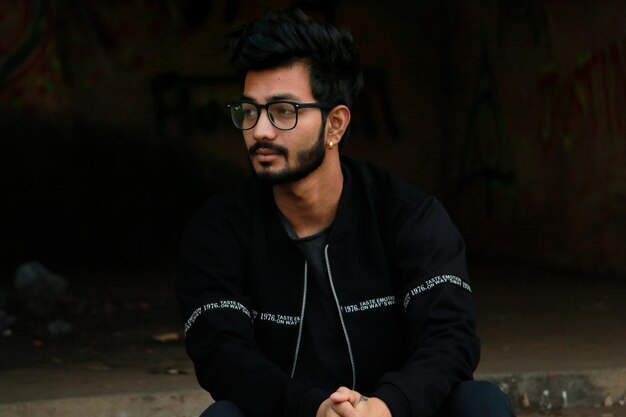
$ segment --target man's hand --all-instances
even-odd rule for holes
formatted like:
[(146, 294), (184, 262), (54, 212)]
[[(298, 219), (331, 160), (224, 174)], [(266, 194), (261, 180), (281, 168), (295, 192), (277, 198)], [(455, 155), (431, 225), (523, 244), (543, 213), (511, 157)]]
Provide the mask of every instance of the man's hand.
[(354, 406), (356, 403), (356, 399), (359, 398), (360, 394), (345, 387), (341, 387), (332, 394), (329, 398), (322, 402), (316, 414), (316, 417), (359, 417)]
[(355, 407), (359, 417), (392, 417), (391, 413), (385, 402), (375, 397), (363, 397), (363, 395), (361, 399)]
[(316, 417), (392, 417), (389, 409), (383, 401), (374, 397), (369, 398), (362, 395), (359, 392), (351, 390), (345, 387), (341, 387), (321, 404), (316, 414)]

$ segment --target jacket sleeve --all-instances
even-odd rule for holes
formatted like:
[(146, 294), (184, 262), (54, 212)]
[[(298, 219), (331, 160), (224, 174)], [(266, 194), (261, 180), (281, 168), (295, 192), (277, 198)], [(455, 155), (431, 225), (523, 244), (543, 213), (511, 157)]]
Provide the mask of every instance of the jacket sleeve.
[(401, 369), (383, 375), (372, 395), (381, 398), (389, 407), (394, 417), (428, 417), (434, 415), (458, 382), (472, 379), (480, 354), (480, 343), (475, 331), (475, 311), (466, 267), (464, 243), (460, 234), (437, 199), (429, 197), (422, 204), (413, 208), (397, 228), (396, 239), (396, 264), (403, 277), (404, 288), (400, 296), (405, 311), (409, 344), (408, 358)]
[(181, 242), (180, 266), (175, 289), (185, 324), (185, 341), (187, 353), (194, 363), (197, 378), (201, 386), (212, 394), (214, 400), (230, 400), (239, 406), (246, 416), (294, 416), (313, 417), (317, 408), (326, 395), (323, 391), (296, 383), (275, 364), (266, 358), (255, 343), (253, 315), (245, 284), (246, 262), (240, 238), (229, 222), (205, 207), (187, 229)]

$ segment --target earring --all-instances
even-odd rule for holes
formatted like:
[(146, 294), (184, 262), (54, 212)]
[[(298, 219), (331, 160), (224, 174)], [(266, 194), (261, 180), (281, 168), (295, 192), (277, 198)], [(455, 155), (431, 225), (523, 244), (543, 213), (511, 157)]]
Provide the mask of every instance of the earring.
[(334, 142), (331, 140), (330, 140), (327, 147), (328, 147), (329, 150), (332, 150), (334, 146)]

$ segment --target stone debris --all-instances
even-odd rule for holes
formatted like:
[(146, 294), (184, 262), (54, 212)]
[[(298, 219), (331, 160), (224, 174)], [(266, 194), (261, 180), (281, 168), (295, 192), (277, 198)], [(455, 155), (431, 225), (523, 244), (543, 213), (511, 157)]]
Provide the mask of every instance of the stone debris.
[(70, 333), (73, 329), (73, 324), (63, 320), (54, 320), (48, 324), (47, 329), (50, 336), (54, 337), (58, 337), (66, 335)]
[(543, 390), (541, 398), (539, 403), (539, 407), (540, 411), (546, 412), (552, 410), (553, 405), (552, 404), (550, 397), (550, 393), (548, 389), (544, 389), (546, 390)]
[(153, 335), (153, 340), (163, 343), (178, 341), (180, 339), (180, 335), (176, 332), (167, 332), (165, 333), (164, 333)]
[(612, 398), (611, 395), (609, 395), (604, 399), (603, 403), (604, 407), (612, 407), (614, 403)]
[(13, 333), (12, 327), (16, 323), (17, 319), (15, 316), (7, 314), (2, 310), (0, 310), (0, 334), (4, 337), (10, 337)]
[(168, 367), (164, 368), (150, 368), (149, 371), (150, 374), (157, 374), (174, 375), (186, 375), (190, 374), (190, 370), (174, 367)]
[(62, 276), (51, 272), (38, 262), (34, 261), (20, 265), (15, 274), (14, 285), (15, 292), (21, 306), (28, 314), (41, 317), (48, 317), (56, 311), (59, 302), (66, 293), (67, 287), (67, 280)]

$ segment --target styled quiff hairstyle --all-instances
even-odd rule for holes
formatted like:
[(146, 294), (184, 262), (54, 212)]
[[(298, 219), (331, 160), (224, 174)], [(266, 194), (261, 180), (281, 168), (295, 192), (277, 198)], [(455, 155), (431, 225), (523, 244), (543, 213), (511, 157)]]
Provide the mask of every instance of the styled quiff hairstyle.
[(299, 10), (269, 12), (263, 17), (249, 24), (238, 27), (229, 34), (231, 42), (231, 63), (243, 78), (249, 70), (260, 70), (287, 67), (297, 62), (306, 62), (310, 69), (310, 83), (313, 96), (317, 101), (335, 106), (341, 104), (352, 107), (355, 98), (362, 86), (363, 80), (359, 57), (352, 36), (348, 31), (318, 22)]

